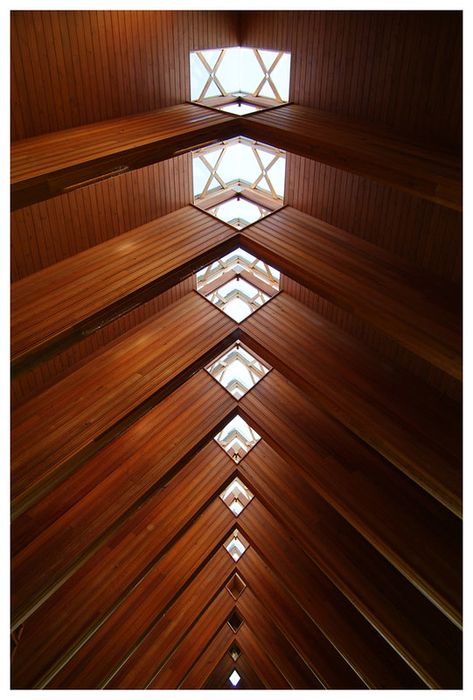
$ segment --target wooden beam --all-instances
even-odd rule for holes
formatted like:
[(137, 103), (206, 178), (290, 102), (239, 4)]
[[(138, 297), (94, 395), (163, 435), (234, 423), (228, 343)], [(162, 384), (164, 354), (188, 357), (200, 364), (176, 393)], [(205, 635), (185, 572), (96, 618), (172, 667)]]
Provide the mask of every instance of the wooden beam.
[(238, 245), (238, 236), (233, 228), (200, 212), (197, 208), (189, 206), (153, 221), (84, 251), (12, 284), (11, 357), (13, 370), (18, 372), (68, 346), (169, 288), (203, 266), (233, 250)]
[(421, 273), (417, 269), (382, 249), (357, 237), (290, 207), (286, 207), (240, 231), (240, 245), (250, 252), (323, 297), (362, 318), (412, 352), (457, 378), (461, 378), (461, 290)]
[(149, 165), (239, 134), (239, 120), (224, 112), (216, 112), (188, 103), (153, 111), (106, 121), (42, 135), (13, 143), (11, 154), (12, 209), (17, 209), (117, 174)]
[(461, 465), (461, 407), (415, 377), (382, 361), (376, 353), (301, 303), (283, 292), (243, 323), (241, 339), (251, 349), (276, 368), (325, 410), (351, 430), (457, 515), (461, 515), (462, 470)]
[(462, 570), (461, 548), (462, 530), (461, 521), (335, 420), (322, 412), (319, 407), (274, 369), (239, 401), (240, 412), (250, 423), (289, 464), (295, 464), (306, 472), (322, 497), (385, 557), (446, 614), (456, 624), (461, 624)]
[[(290, 465), (262, 439), (237, 467), (243, 481), (305, 552), (324, 572), (333, 583), (389, 642), (431, 688), (458, 688), (461, 684), (461, 631), (446, 617), (362, 537), (326, 502), (318, 495), (316, 487), (307, 473)], [(270, 591), (263, 599), (268, 610)], [(253, 579), (247, 582), (251, 588), (254, 584)], [(255, 594), (263, 600), (262, 595), (255, 590)]]
[(374, 124), (364, 124), (315, 109), (291, 103), (274, 110), (251, 114), (241, 120), (242, 135), (268, 143), (274, 146), (380, 182), (450, 208), (460, 210), (462, 201), (461, 166), (461, 157), (456, 154), (436, 149), (428, 145), (412, 143), (382, 129)]

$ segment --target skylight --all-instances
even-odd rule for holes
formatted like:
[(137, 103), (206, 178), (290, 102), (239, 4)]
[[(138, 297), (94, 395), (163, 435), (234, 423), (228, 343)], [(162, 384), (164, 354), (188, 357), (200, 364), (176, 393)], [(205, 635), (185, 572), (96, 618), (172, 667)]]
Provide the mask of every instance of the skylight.
[(272, 51), (243, 47), (225, 48), (190, 52), (191, 101), (204, 101), (212, 98), (229, 96), (252, 98), (265, 98), (278, 103), (288, 102), (289, 94), (290, 66), (290, 53), (279, 51)]
[(239, 683), (241, 679), (241, 678), (235, 668), (229, 677), (229, 680), (233, 687), (236, 687)]
[(233, 643), (229, 651), (229, 653), (231, 657), (234, 661), (237, 661), (241, 653), (240, 649), (236, 643)]
[(285, 152), (280, 149), (240, 136), (224, 142), (206, 147), (193, 152), (193, 176), (194, 200), (198, 201), (210, 194), (219, 191), (230, 189), (240, 192), (244, 189), (255, 190), (265, 193), (282, 204), (284, 193), (285, 171)]
[(216, 360), (205, 368), (214, 378), (238, 400), (267, 374), (269, 368), (240, 345), (238, 340), (231, 348), (224, 353)]
[(221, 499), (234, 514), (236, 518), (251, 501), (254, 497), (250, 490), (246, 487), (238, 477), (233, 479), (233, 480), (220, 495)]
[(237, 195), (213, 207), (206, 210), (217, 218), (230, 224), (236, 228), (241, 229), (267, 215), (270, 211), (263, 206), (256, 204), (245, 198)]
[(249, 543), (247, 541), (239, 531), (237, 528), (233, 532), (224, 544), (225, 548), (230, 555), (234, 561), (238, 561), (247, 549), (249, 547)]
[(237, 415), (215, 436), (215, 440), (236, 463), (239, 463), (243, 458), (261, 438), (259, 434), (248, 425), (244, 419)]
[(230, 113), (241, 116), (247, 114), (256, 112), (261, 110), (261, 108), (243, 101), (237, 101), (229, 103), (220, 106), (220, 110)]

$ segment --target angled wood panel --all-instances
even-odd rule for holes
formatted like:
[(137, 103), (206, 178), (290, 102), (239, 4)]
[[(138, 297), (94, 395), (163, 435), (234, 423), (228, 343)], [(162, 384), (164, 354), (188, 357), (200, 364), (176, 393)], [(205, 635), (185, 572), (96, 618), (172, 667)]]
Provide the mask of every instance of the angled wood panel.
[(224, 113), (205, 109), (191, 104), (182, 104), (156, 111), (100, 122), (14, 142), (11, 151), (11, 186), (12, 208), (17, 209), (50, 198), (77, 187), (130, 170), (144, 167), (231, 136), (237, 136), (239, 129), (239, 121)]
[(199, 368), (225, 344), (230, 343), (236, 328), (234, 323), (195, 292), (192, 293), (171, 307), (155, 321), (146, 322), (121, 341), (116, 343), (71, 375), (17, 410), (13, 415), (12, 454), (12, 494), (14, 499), (21, 499), (27, 494), (40, 493), (45, 482), (55, 479), (55, 474), (65, 469), (65, 464), (76, 458), (104, 433), (165, 386), (182, 375), (181, 380)]
[[(453, 688), (461, 686), (461, 631), (452, 623), (391, 565), (318, 495), (307, 474), (284, 461), (265, 441), (261, 441), (239, 465), (239, 474), (255, 495), (330, 579), (415, 670), (431, 688)], [(266, 608), (273, 598), (268, 589), (264, 599)], [(282, 627), (283, 632), (290, 625), (285, 617)], [(253, 577), (248, 585), (253, 588), (256, 584)], [(298, 617), (293, 610), (290, 616)], [(260, 598), (264, 595), (255, 591)], [(320, 673), (326, 672), (323, 666)]]
[[(217, 432), (220, 425), (234, 410), (234, 399), (203, 372), (196, 375), (109, 445), (87, 462), (49, 497), (22, 518), (18, 534), (14, 529), (14, 536), (31, 543), (19, 553), (14, 565), (15, 577), (14, 620), (18, 621), (26, 615), (44, 592), (53, 590), (74, 566), (110, 529), (117, 526), (130, 510), (138, 507), (174, 468), (190, 457)], [(61, 514), (64, 504), (55, 500), (60, 493), (74, 488), (78, 489), (80, 497), (72, 490), (70, 507)], [(43, 516), (41, 534), (31, 541), (35, 530), (31, 515), (39, 511)], [(48, 568), (40, 566), (46, 559)]]
[(412, 377), (381, 362), (375, 354), (330, 323), (291, 298), (283, 292), (243, 323), (242, 341), (277, 368), (330, 413), (456, 514), (461, 514), (461, 412), (455, 404)]
[(336, 115), (293, 104), (250, 116), (242, 122), (244, 134), (254, 139), (349, 172), (366, 177), (455, 210), (462, 210), (461, 158), (456, 154), (410, 143), (370, 125), (364, 125), (341, 118)]
[[(203, 651), (199, 657), (187, 672), (179, 685), (179, 689), (200, 689), (204, 687), (206, 681), (211, 673), (215, 670), (216, 664), (216, 659), (220, 659), (222, 655), (222, 650), (229, 649), (234, 638), (234, 633), (231, 629), (228, 624), (224, 624)], [(224, 659), (225, 661), (222, 681), (228, 678), (235, 664), (229, 655), (225, 650)]]
[(420, 138), (451, 147), (458, 147), (462, 137), (462, 15), (459, 11), (297, 11), (251, 11), (242, 13), (241, 28), (243, 45), (291, 52), (291, 70), (290, 99), (299, 104), (332, 112), (338, 115), (372, 123), (381, 123), (409, 138)]
[[(119, 587), (111, 607), (104, 609), (93, 597), (93, 587), (88, 589), (84, 608), (76, 604), (64, 605), (64, 594), (68, 587), (61, 589), (28, 621), (15, 662), (13, 678), (13, 688), (42, 687), (51, 680), (78, 650), (85, 657), (89, 648), (95, 645), (106, 655), (108, 650), (103, 647), (101, 636), (109, 629), (121, 629), (121, 646), (118, 645), (118, 637), (114, 638), (108, 635), (117, 664), (122, 660), (122, 656), (147, 628), (149, 624), (172, 599), (176, 593), (197, 570), (202, 563), (218, 545), (223, 533), (228, 530), (232, 522), (232, 514), (217, 499), (177, 541), (163, 556), (157, 557), (131, 589)], [(113, 665), (96, 666), (94, 653), (89, 659), (96, 672), (102, 673), (112, 671)], [(116, 585), (108, 576), (109, 586)]]
[(424, 683), (403, 661), (386, 641), (378, 634), (358, 611), (333, 586), (321, 571), (287, 535), (284, 530), (259, 501), (254, 500), (239, 516), (239, 523), (243, 531), (262, 558), (266, 560), (285, 585), (310, 614), (313, 620), (348, 661), (369, 687), (380, 689), (396, 688), (413, 689), (425, 688)]
[(459, 289), (438, 285), (435, 279), (423, 277), (412, 267), (377, 247), (289, 207), (287, 207), (243, 230), (240, 238), (241, 244), (254, 254), (279, 268), (283, 272), (305, 286), (364, 319), (405, 347), (457, 378), (461, 376), (461, 301)]
[(22, 367), (82, 337), (175, 284), (202, 265), (232, 249), (236, 240), (234, 229), (207, 216), (193, 207), (187, 207), (76, 255), (14, 284), (12, 290), (12, 367)]
[(322, 497), (330, 504), (416, 586), (417, 586), (457, 624), (461, 622), (461, 546), (462, 530), (461, 521), (366, 445), (321, 410), (274, 369), (238, 403), (249, 423), (290, 463), (294, 462), (305, 470), (312, 479)]
[(83, 11), (14, 11), (11, 18), (12, 36), (12, 133), (15, 140), (90, 123), (182, 103), (190, 97), (190, 80), (189, 51), (238, 45), (238, 13), (225, 11), (145, 11), (87, 10)]

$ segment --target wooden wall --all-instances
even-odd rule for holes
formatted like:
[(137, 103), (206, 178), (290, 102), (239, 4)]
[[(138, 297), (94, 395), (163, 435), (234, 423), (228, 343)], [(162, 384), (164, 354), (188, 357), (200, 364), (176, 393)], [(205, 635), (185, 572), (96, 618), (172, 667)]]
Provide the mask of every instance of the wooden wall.
[(155, 109), (183, 102), (190, 97), (189, 78), (189, 50), (238, 45), (237, 32), (238, 23), (234, 12), (188, 11), (92, 11), (12, 11), (11, 68), (12, 90), (12, 136), (14, 140), (102, 120)]
[(292, 154), (287, 154), (285, 202), (306, 213), (363, 238), (400, 256), (422, 269), (456, 283), (461, 282), (462, 270), (462, 217), (460, 213), (359, 176), (333, 168), (313, 160)]
[(130, 172), (15, 211), (12, 215), (11, 232), (12, 250), (11, 254), (12, 278), (15, 281), (88, 248), (180, 208), (192, 202), (192, 192), (190, 155), (186, 154), (148, 167)]
[(281, 12), (254, 11), (242, 13), (242, 44), (269, 49), (284, 49), (292, 52), (292, 67), (290, 99), (300, 104), (371, 122), (380, 122), (405, 135), (458, 148), (461, 137), (461, 98), (462, 17), (460, 12), (405, 11)]

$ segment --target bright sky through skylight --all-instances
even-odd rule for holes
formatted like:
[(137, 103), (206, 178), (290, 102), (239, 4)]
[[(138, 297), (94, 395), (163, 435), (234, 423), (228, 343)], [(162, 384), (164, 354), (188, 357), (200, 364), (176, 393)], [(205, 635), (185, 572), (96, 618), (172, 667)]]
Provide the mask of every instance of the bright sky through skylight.
[(282, 52), (238, 47), (190, 52), (191, 100), (200, 100), (217, 96), (233, 94), (243, 94), (267, 97), (278, 102), (288, 101), (289, 95), (290, 63), (290, 54)]
[(213, 209), (208, 210), (215, 216), (221, 220), (234, 225), (238, 228), (245, 226), (258, 220), (264, 213), (268, 213), (268, 210), (259, 207), (255, 204), (243, 198), (234, 197), (217, 206)]
[(240, 680), (240, 676), (236, 670), (235, 668), (229, 678), (229, 679), (232, 685), (235, 687), (237, 686)]
[(230, 113), (238, 115), (243, 115), (260, 111), (260, 108), (250, 104), (242, 102), (243, 103), (234, 102), (227, 104), (220, 107), (221, 110)]

